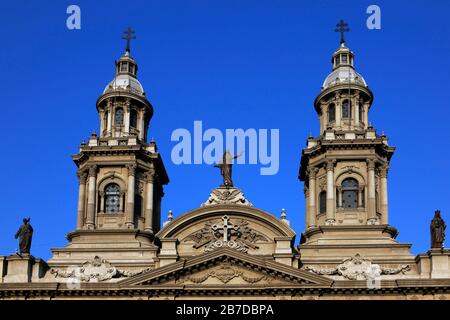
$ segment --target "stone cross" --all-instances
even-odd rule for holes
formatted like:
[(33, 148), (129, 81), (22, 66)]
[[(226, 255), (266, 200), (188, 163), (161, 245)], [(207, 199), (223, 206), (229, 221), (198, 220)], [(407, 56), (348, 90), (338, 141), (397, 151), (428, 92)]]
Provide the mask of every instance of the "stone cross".
[(122, 39), (125, 39), (127, 41), (126, 50), (128, 52), (130, 52), (130, 43), (131, 39), (136, 39), (135, 31), (130, 27), (127, 27), (129, 28), (125, 31), (124, 32), (124, 36), (123, 34)]
[(345, 32), (349, 32), (350, 30), (349, 28), (345, 28), (349, 25), (342, 20), (336, 25), (335, 33), (336, 32), (340, 32), (341, 34), (341, 40), (340, 42), (341, 44), (345, 43), (344, 34)]
[(228, 234), (229, 230), (233, 230), (238, 231), (240, 226), (236, 225), (229, 224), (229, 217), (226, 215), (222, 217), (223, 223), (224, 224), (214, 224), (212, 227), (213, 230), (216, 231), (220, 229), (224, 230), (223, 231), (223, 242), (227, 242), (228, 240)]

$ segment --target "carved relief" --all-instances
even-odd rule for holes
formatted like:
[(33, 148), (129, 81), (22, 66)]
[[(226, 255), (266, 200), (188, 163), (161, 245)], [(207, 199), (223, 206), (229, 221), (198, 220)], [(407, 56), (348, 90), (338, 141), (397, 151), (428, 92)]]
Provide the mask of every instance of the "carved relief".
[(188, 236), (183, 240), (184, 242), (193, 241), (193, 248), (197, 249), (203, 247), (205, 252), (213, 251), (218, 248), (227, 247), (243, 252), (247, 252), (250, 249), (258, 249), (257, 242), (268, 242), (267, 238), (250, 228), (248, 221), (241, 219), (234, 225), (226, 214), (222, 219), (211, 222), (206, 222), (203, 228)]
[(239, 189), (235, 188), (222, 188), (220, 187), (213, 190), (210, 196), (206, 202), (201, 205), (202, 207), (205, 206), (219, 204), (237, 204), (241, 205), (252, 206), (252, 204), (246, 199), (244, 195)]
[(350, 166), (346, 166), (342, 168), (342, 171), (346, 172), (351, 173), (357, 170), (358, 169), (354, 166), (348, 165)]
[(142, 181), (138, 181), (137, 186), (137, 188), (138, 194), (142, 196), (144, 193), (144, 189), (145, 185), (144, 184)]
[(334, 268), (317, 269), (308, 265), (305, 269), (314, 273), (322, 275), (339, 275), (347, 279), (352, 280), (366, 280), (379, 278), (382, 275), (392, 275), (401, 273), (404, 274), (411, 269), (410, 268), (409, 265), (402, 265), (396, 268), (383, 267), (377, 264), (373, 264), (370, 259), (363, 258), (360, 254), (356, 254), (354, 257), (343, 260), (343, 262)]
[(93, 260), (84, 262), (81, 267), (77, 266), (73, 267), (68, 267), (65, 271), (56, 269), (51, 269), (51, 274), (55, 274), (55, 278), (73, 278), (78, 280), (82, 282), (91, 282), (105, 281), (109, 280), (113, 278), (128, 277), (142, 273), (151, 270), (151, 268), (144, 269), (137, 272), (123, 271), (116, 268), (107, 261), (97, 256), (95, 256)]
[(188, 281), (199, 284), (204, 282), (210, 278), (214, 278), (218, 279), (221, 283), (226, 284), (235, 278), (239, 278), (243, 280), (248, 283), (253, 284), (263, 281), (270, 282), (274, 279), (271, 276), (263, 274), (255, 274), (242, 269), (232, 265), (230, 262), (226, 261), (221, 265), (209, 270), (207, 270), (196, 275), (189, 275), (182, 277), (178, 281), (178, 283), (184, 283)]

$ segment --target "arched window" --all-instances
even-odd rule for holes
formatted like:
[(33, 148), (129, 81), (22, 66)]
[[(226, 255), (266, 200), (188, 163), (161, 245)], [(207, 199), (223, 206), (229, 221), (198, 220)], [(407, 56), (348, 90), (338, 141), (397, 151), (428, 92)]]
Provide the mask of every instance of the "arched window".
[(120, 71), (123, 72), (127, 72), (128, 70), (128, 63), (126, 62), (122, 62), (120, 66)]
[(105, 189), (105, 213), (115, 213), (119, 212), (120, 204), (120, 188), (117, 184), (114, 183), (108, 184)]
[(336, 115), (335, 105), (334, 104), (330, 104), (328, 108), (328, 122), (330, 123), (335, 121)]
[(131, 109), (130, 114), (130, 126), (134, 128), (137, 128), (137, 111), (135, 109)]
[(120, 126), (124, 125), (123, 124), (124, 116), (124, 112), (122, 108), (117, 108), (115, 111), (114, 119), (115, 125)]
[(319, 195), (319, 213), (326, 213), (326, 191), (321, 191)]
[(343, 208), (357, 208), (358, 206), (358, 194), (359, 188), (357, 180), (353, 178), (346, 178), (342, 183), (342, 202)]
[(348, 119), (351, 118), (351, 105), (349, 101), (350, 100), (344, 100), (342, 104), (342, 118)]

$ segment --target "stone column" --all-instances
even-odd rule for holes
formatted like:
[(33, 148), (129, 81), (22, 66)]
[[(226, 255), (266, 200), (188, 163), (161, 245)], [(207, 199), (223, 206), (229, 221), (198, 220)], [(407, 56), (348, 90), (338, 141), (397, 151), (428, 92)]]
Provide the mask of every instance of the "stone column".
[(328, 160), (326, 164), (327, 179), (326, 198), (326, 224), (329, 225), (333, 225), (335, 222), (335, 199), (334, 176), (334, 172), (335, 160)]
[(341, 100), (339, 99), (340, 100), (336, 100), (335, 107), (336, 117), (336, 128), (338, 128), (338, 130), (341, 126), (341, 122), (342, 108)]
[(139, 132), (139, 137), (142, 141), (144, 138), (144, 119), (145, 115), (144, 110), (139, 110), (138, 113), (138, 124), (137, 124)]
[(124, 131), (125, 133), (129, 133), (130, 131), (130, 110), (131, 112), (130, 104), (130, 100), (128, 99), (126, 99), (124, 110)]
[(388, 166), (386, 165), (381, 168), (380, 173), (380, 181), (381, 211), (381, 223), (384, 224), (388, 224), (388, 197), (387, 184)]
[(104, 136), (105, 126), (105, 111), (103, 108), (102, 111), (101, 109), (99, 113), (100, 121), (100, 136)]
[(358, 97), (353, 100), (354, 106), (354, 125), (356, 130), (359, 126), (359, 120), (360, 122), (359, 115), (359, 107), (360, 109), (359, 101), (359, 97)]
[(368, 117), (369, 107), (369, 103), (365, 103), (367, 104), (364, 104), (364, 116), (365, 128), (369, 127), (368, 126)]
[(316, 226), (316, 177), (318, 169), (316, 168), (309, 168), (308, 172), (309, 180), (309, 209), (307, 215), (308, 213), (309, 218), (308, 220), (310, 224), (309, 227), (313, 227)]
[(362, 185), (360, 185), (358, 191), (358, 208), (362, 208), (363, 206), (363, 192), (365, 187)]
[(124, 190), (120, 190), (119, 197), (120, 200), (119, 205), (119, 211), (120, 213), (124, 213), (124, 200), (125, 192)]
[(128, 170), (128, 184), (127, 203), (126, 224), (127, 228), (132, 229), (134, 228), (134, 213), (135, 191), (135, 176), (136, 166), (137, 165), (133, 164), (127, 166)]
[(328, 126), (328, 110), (327, 105), (323, 102), (321, 102), (321, 109), (322, 115), (319, 117), (320, 121), (319, 120), (320, 126), (320, 132), (321, 134), (325, 131)]
[(144, 213), (145, 219), (144, 230), (153, 233), (153, 219), (154, 187), (155, 173), (153, 169), (147, 172), (145, 176), (146, 186), (146, 192), (145, 211), (145, 215)]
[(376, 224), (377, 222), (376, 211), (376, 204), (375, 181), (375, 161), (372, 159), (368, 159), (367, 162), (368, 187), (368, 218), (367, 223), (370, 224)]
[(305, 203), (306, 209), (305, 207), (306, 218), (305, 216), (306, 228), (307, 228), (311, 226), (310, 216), (308, 210), (309, 212), (309, 190), (305, 183), (304, 187)]
[(341, 208), (342, 208), (343, 203), (342, 198), (342, 186), (338, 186), (337, 188), (338, 192), (338, 207)]
[(106, 109), (108, 113), (107, 122), (107, 131), (106, 135), (111, 135), (112, 125), (112, 104), (111, 100), (108, 100), (107, 103), (107, 107)]
[(86, 193), (86, 189), (87, 173), (85, 172), (78, 172), (77, 175), (79, 179), (79, 195), (78, 200), (77, 221), (77, 229), (81, 229), (83, 227), (84, 221), (85, 207)]
[(88, 197), (87, 215), (86, 224), (86, 228), (89, 229), (93, 229), (94, 227), (95, 206), (96, 202), (96, 184), (97, 166), (93, 165), (89, 167), (89, 176)]
[(104, 209), (105, 203), (105, 198), (104, 200), (105, 193), (104, 191), (100, 191), (99, 193), (100, 199), (100, 212), (98, 213), (104, 213), (105, 211), (105, 207)]

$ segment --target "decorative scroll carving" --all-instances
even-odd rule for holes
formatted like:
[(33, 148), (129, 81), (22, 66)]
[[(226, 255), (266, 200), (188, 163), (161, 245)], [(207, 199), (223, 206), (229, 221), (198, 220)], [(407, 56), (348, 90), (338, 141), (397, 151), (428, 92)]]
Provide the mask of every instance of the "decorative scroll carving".
[(399, 273), (404, 274), (412, 269), (410, 267), (409, 265), (402, 265), (396, 268), (391, 268), (383, 267), (381, 268), (382, 270), (381, 274), (388, 275), (401, 274)]
[(370, 259), (363, 258), (360, 254), (356, 254), (354, 257), (343, 260), (343, 262), (334, 268), (319, 269), (309, 266), (308, 265), (305, 269), (311, 272), (322, 275), (339, 275), (350, 280), (367, 280), (379, 278), (382, 275), (392, 275), (401, 273), (404, 274), (410, 270), (410, 265), (402, 265), (396, 268), (383, 267), (377, 264), (373, 264)]
[(252, 204), (247, 200), (242, 192), (238, 189), (233, 187), (232, 188), (220, 187), (215, 189), (211, 192), (210, 196), (206, 202), (201, 205), (202, 207), (204, 206), (220, 204), (237, 204), (241, 205), (252, 206)]
[(81, 267), (77, 266), (73, 267), (68, 267), (65, 271), (56, 269), (52, 269), (51, 273), (55, 275), (55, 278), (73, 278), (78, 280), (82, 282), (98, 282), (105, 281), (109, 280), (113, 278), (128, 277), (146, 272), (152, 269), (150, 268), (145, 269), (135, 272), (120, 270), (116, 268), (109, 262), (97, 256), (95, 256), (93, 260), (84, 262)]
[(96, 177), (97, 171), (97, 165), (93, 165), (89, 166), (88, 170), (89, 174), (89, 177)]
[(252, 284), (257, 283), (264, 280), (268, 282), (272, 281), (273, 278), (269, 276), (264, 274), (260, 275), (253, 275), (232, 265), (230, 262), (225, 262), (225, 263), (211, 270), (208, 270), (197, 275), (188, 275), (183, 277), (178, 280), (179, 283), (183, 283), (187, 281), (190, 281), (197, 284), (205, 282), (208, 278), (215, 278), (224, 284), (226, 284), (235, 278), (240, 278), (246, 282)]
[(319, 171), (318, 168), (313, 167), (309, 167), (308, 169), (307, 167), (307, 171), (308, 173), (309, 179), (315, 179), (318, 172)]
[(131, 164), (126, 166), (128, 170), (128, 175), (131, 176), (135, 176), (137, 166), (135, 164)]
[(79, 179), (79, 184), (85, 184), (87, 180), (87, 176), (88, 176), (86, 171), (80, 171), (82, 172), (78, 172), (77, 175)]
[(326, 176), (321, 176), (323, 177), (319, 178), (319, 189), (322, 191), (326, 189), (327, 181)]
[(150, 183), (154, 183), (157, 177), (156, 178), (156, 173), (154, 169), (151, 169), (147, 171), (143, 176), (144, 181)]
[(140, 180), (137, 184), (137, 188), (138, 194), (142, 196), (144, 192), (144, 188), (145, 186), (143, 182), (141, 181)]
[(333, 171), (336, 163), (336, 160), (335, 159), (331, 160), (332, 159), (328, 160), (327, 160), (325, 165), (326, 171)]
[(344, 171), (348, 173), (351, 173), (357, 170), (358, 169), (354, 166), (351, 165), (347, 166), (346, 166), (342, 168), (342, 171)]
[(266, 237), (258, 233), (249, 227), (249, 223), (242, 219), (238, 222), (234, 224), (230, 221), (229, 217), (226, 215), (222, 217), (222, 221), (210, 222), (206, 222), (203, 228), (188, 236), (183, 241), (185, 242), (192, 241), (194, 242), (193, 247), (197, 249), (203, 247), (206, 252), (212, 251), (218, 248), (227, 247), (243, 252), (247, 252), (249, 248), (254, 249), (258, 249), (257, 242), (265, 242), (269, 241)]
[(387, 178), (388, 176), (389, 166), (387, 165), (385, 165), (380, 168), (380, 174), (379, 172), (380, 178)]
[(375, 160), (371, 159), (368, 159), (366, 160), (367, 164), (368, 170), (374, 170), (375, 168)]

